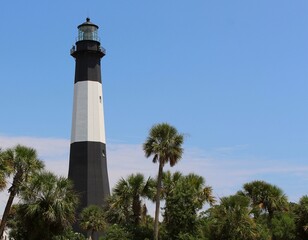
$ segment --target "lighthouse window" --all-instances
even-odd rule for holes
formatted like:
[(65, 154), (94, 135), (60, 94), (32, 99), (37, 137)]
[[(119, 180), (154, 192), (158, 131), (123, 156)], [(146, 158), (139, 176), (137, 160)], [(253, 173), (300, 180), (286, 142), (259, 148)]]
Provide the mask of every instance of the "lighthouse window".
[(101, 96), (99, 96), (99, 100), (101, 104)]

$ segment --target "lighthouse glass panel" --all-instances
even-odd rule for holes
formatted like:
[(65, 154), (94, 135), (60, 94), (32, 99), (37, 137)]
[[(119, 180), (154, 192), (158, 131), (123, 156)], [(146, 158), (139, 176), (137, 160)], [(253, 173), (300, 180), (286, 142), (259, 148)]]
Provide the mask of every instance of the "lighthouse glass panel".
[(87, 25), (85, 26), (80, 26), (78, 30), (78, 41), (86, 40), (90, 40), (99, 41), (98, 32), (98, 30), (96, 26)]

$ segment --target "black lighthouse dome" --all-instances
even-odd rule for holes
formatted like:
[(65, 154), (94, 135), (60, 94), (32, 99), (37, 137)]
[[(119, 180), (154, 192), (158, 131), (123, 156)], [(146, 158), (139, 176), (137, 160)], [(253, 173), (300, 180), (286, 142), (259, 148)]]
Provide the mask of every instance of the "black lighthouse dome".
[(86, 22), (85, 22), (78, 26), (78, 41), (89, 40), (98, 41), (99, 43), (98, 30), (98, 26), (90, 21), (90, 18), (86, 18)]

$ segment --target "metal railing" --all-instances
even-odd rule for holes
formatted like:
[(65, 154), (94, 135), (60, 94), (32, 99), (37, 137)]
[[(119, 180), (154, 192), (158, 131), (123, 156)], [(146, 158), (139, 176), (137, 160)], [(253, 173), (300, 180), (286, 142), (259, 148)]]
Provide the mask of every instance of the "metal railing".
[[(105, 54), (106, 54), (106, 49), (100, 46), (99, 47), (97, 50)], [(74, 44), (70, 50), (70, 54), (72, 55), (76, 50), (76, 46)]]

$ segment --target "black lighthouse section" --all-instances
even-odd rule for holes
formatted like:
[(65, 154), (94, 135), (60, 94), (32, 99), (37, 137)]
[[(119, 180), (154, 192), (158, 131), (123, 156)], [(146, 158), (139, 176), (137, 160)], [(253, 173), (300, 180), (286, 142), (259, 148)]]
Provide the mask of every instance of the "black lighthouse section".
[(101, 83), (101, 71), (100, 60), (105, 54), (105, 50), (100, 47), (100, 43), (96, 41), (90, 40), (83, 40), (76, 43), (76, 49), (72, 49), (71, 55), (76, 59), (75, 78), (75, 83), (82, 81), (97, 81)]
[(73, 180), (74, 188), (79, 195), (80, 203), (79, 208), (80, 210), (90, 205), (97, 205), (102, 206), (104, 203), (104, 199), (110, 195), (107, 167), (106, 156), (106, 147), (104, 143), (96, 142), (85, 141), (83, 142), (76, 142), (71, 144), (70, 156), (69, 179)]

